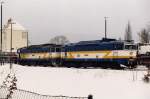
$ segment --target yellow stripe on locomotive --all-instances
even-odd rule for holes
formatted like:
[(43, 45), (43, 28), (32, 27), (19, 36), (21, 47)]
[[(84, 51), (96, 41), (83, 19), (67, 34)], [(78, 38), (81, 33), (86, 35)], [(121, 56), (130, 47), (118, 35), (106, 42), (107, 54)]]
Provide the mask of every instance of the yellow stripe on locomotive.
[(52, 59), (56, 58), (60, 58), (61, 57), (60, 53), (56, 52), (47, 52), (43, 53), (21, 53), (20, 56), (21, 59), (51, 59), (52, 57)]
[(20, 54), (20, 58), (25, 59), (48, 59), (50, 56), (48, 52), (44, 52), (46, 53), (24, 53)]
[(79, 58), (85, 59), (83, 58), (92, 59), (96, 58), (99, 59), (111, 59), (126, 58), (136, 58), (136, 49), (135, 51), (121, 50), (116, 50), (112, 51), (83, 51), (71, 52), (67, 52), (67, 54), (66, 58), (71, 59), (81, 59)]

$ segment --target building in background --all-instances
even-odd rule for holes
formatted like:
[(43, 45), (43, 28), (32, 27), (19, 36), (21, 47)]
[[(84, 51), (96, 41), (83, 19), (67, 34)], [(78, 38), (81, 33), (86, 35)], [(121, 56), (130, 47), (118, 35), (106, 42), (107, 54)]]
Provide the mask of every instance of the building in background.
[[(12, 52), (16, 52), (18, 48), (24, 47), (28, 45), (28, 31), (21, 25), (17, 22), (11, 19), (9, 19), (6, 25), (5, 24), (3, 28), (2, 41), (2, 51), (5, 52), (10, 52), (11, 36), (11, 28), (12, 30)], [(12, 24), (12, 29), (11, 26), (11, 22)]]

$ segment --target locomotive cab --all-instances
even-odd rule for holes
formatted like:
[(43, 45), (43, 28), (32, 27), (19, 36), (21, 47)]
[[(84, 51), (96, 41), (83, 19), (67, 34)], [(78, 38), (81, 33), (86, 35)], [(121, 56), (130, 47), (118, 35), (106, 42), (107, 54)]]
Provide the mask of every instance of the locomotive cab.
[(125, 44), (124, 49), (125, 50), (128, 57), (128, 64), (126, 64), (132, 68), (136, 66), (137, 64), (136, 60), (137, 62), (137, 52), (138, 46), (135, 44)]

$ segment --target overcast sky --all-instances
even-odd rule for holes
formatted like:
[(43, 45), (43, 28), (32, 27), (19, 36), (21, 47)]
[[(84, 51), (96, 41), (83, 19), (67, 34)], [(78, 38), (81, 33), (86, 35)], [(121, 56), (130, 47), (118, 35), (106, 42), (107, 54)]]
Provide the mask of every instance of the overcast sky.
[(6, 22), (7, 19), (11, 17), (18, 22), (24, 26), (29, 32), (29, 38), (32, 44), (48, 43), (49, 39), (58, 35), (64, 35), (68, 37), (68, 38), (71, 42), (75, 42), (83, 40), (91, 40), (100, 39), (105, 36), (104, 35), (104, 18), (105, 16), (109, 17), (108, 20), (108, 37), (116, 38), (118, 39), (119, 37), (124, 38), (125, 28), (128, 21), (129, 20), (131, 24), (132, 28), (133, 36), (134, 40), (138, 40), (137, 32), (138, 32), (147, 25), (150, 21), (150, 0), (5, 0), (4, 7), (3, 5), (4, 13), (4, 21)]

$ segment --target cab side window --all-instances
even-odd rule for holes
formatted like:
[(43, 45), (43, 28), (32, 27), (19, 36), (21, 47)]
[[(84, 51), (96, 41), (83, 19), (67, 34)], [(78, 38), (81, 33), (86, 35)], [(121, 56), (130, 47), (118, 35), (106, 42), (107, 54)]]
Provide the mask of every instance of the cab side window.
[(136, 50), (137, 48), (137, 46), (135, 45), (125, 45), (125, 49), (130, 50)]

